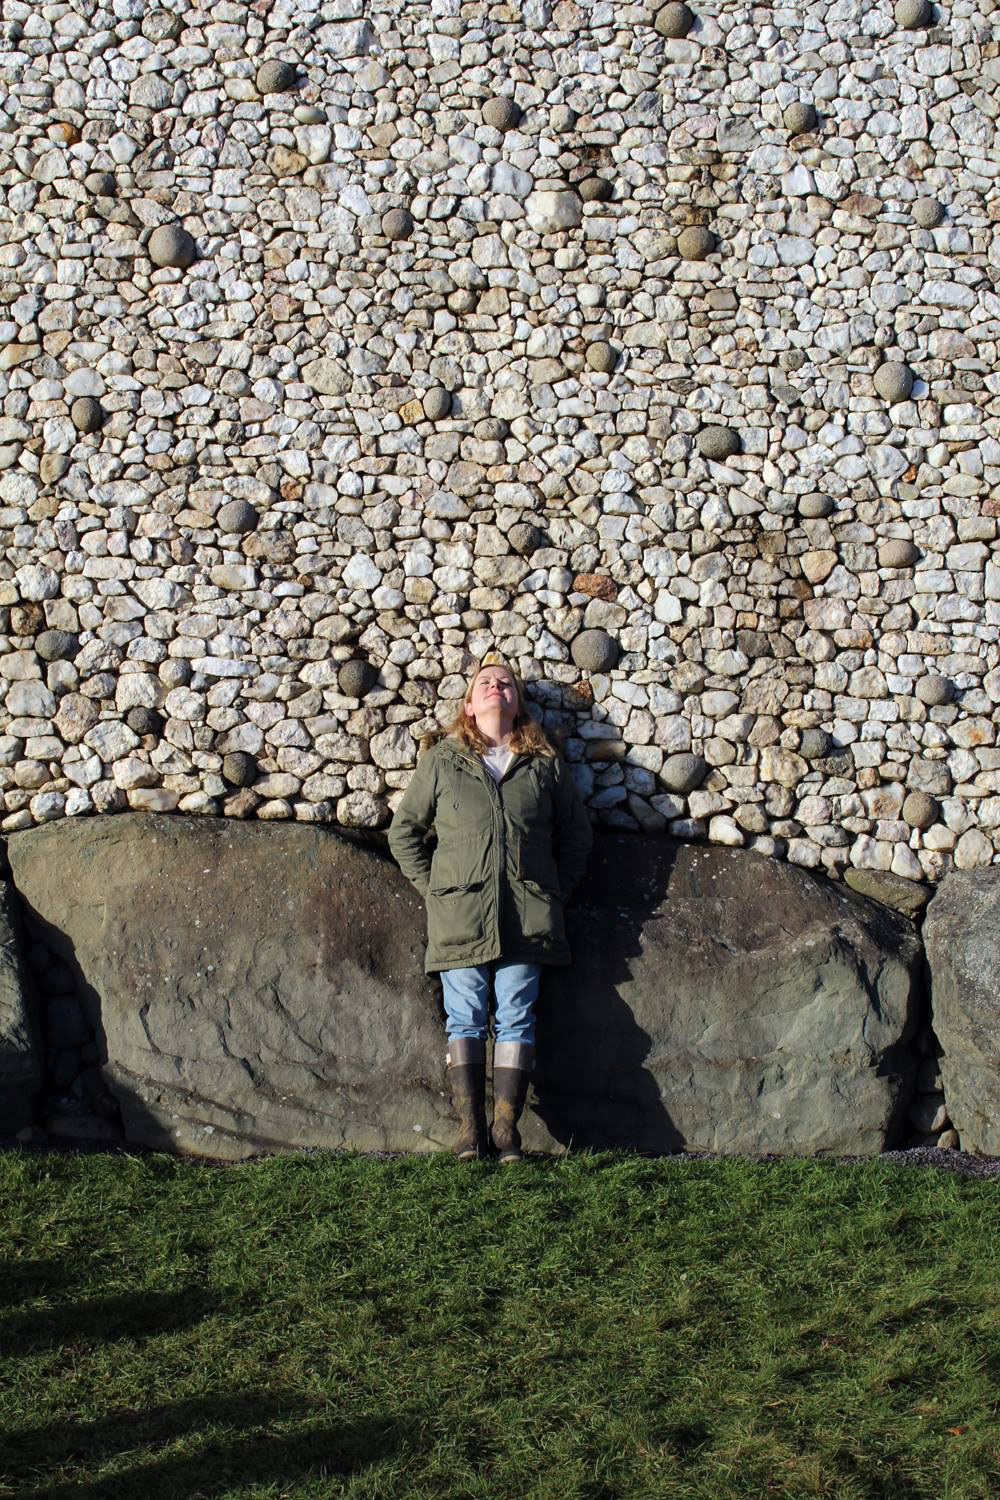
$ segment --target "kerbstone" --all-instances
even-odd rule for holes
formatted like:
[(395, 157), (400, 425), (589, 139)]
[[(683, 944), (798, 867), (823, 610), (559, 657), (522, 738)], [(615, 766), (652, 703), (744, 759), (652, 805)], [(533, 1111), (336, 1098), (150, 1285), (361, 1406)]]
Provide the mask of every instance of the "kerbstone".
[(44, 1007), (44, 1029), (46, 1042), (52, 1048), (71, 1048), (84, 1046), (93, 1039), (93, 1031), (85, 1016), (78, 999), (69, 992), (46, 1000)]
[(908, 918), (917, 919), (925, 909), (933, 894), (933, 889), (919, 882), (884, 871), (850, 868), (845, 873), (845, 882), (850, 889), (875, 901)]
[(43, 1059), (39, 1031), (23, 958), (24, 942), (19, 901), (16, 892), (6, 879), (0, 882), (0, 1135), (9, 1136), (36, 1120), (39, 1095), (43, 1080)]
[[(537, 1114), (557, 1140), (599, 1147), (642, 1142), (641, 1149), (759, 1150), (875, 1153), (902, 1135), (916, 1064), (911, 1042), (917, 1025), (916, 982), (920, 967), (920, 945), (910, 922), (796, 868), (738, 850), (643, 839), (640, 860), (634, 838), (600, 839), (568, 921), (575, 969), (551, 974), (538, 1033), (539, 1073)], [(542, 1141), (537, 1122), (529, 1115), (525, 1136), (529, 1146)], [(610, 929), (603, 913), (616, 911)]]
[(988, 868), (947, 873), (931, 900), (922, 931), (929, 968), (933, 1027), (943, 1050), (939, 1065), (949, 1113), (966, 1151), (1000, 1156), (1000, 992), (997, 985), (1000, 962), (1000, 869)]
[[(129, 1142), (233, 1160), (274, 1149), (444, 1150), (454, 1142), (438, 1002), (422, 968), (426, 924), (422, 902), (380, 852), (314, 826), (125, 814), (111, 819), (64, 820), (8, 839), (13, 876), (71, 971), (98, 1046), (100, 1071), (118, 1103)], [(578, 1146), (817, 1154), (873, 1154), (898, 1140), (913, 1090), (920, 946), (910, 922), (809, 873), (744, 851), (601, 835), (567, 919), (575, 966), (546, 974), (546, 1003), (539, 1016), (537, 1080), (522, 1125), (528, 1149), (559, 1151)], [(198, 891), (198, 923), (188, 920), (192, 890)]]

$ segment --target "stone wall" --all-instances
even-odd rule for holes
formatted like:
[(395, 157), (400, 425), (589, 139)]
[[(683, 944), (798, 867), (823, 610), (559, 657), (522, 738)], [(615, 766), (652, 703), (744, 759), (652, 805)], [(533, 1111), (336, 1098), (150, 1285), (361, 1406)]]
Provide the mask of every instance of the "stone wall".
[(997, 554), (1000, 465), (998, 106), (1000, 58), (989, 1), (851, 0), (783, 6), (574, 3), (223, 3), (156, 9), (142, 0), (6, 3), (0, 47), (0, 403), (0, 828), (128, 808), (377, 826), (384, 823), (416, 759), (416, 738), (454, 705), (472, 661), (493, 646), (511, 656), (565, 747), (597, 821), (748, 847), (837, 874), (850, 865), (919, 879), (995, 861), (1000, 837), (1000, 559)]

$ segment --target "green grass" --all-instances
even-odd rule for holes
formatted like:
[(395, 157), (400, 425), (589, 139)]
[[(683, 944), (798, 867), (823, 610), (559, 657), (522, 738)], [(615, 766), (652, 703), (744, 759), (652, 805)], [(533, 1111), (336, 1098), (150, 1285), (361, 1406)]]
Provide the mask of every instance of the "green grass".
[(160, 1157), (52, 1156), (0, 1153), (0, 1496), (29, 1500), (206, 1500), (276, 1497), (485, 1497), (516, 1500), (703, 1500), (828, 1496), (843, 1500), (993, 1500), (1000, 1492), (1000, 1296), (997, 1183), (886, 1165), (675, 1161), (587, 1154), (504, 1169), (437, 1158), (297, 1157), (219, 1168)]

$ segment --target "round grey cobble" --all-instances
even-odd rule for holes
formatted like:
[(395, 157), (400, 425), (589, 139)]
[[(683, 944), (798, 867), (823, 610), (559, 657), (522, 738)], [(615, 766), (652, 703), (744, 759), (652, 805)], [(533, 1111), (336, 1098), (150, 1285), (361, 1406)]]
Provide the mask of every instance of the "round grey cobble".
[(571, 646), (571, 653), (574, 663), (585, 671), (598, 673), (610, 671), (617, 663), (621, 653), (619, 644), (603, 629), (588, 629), (575, 636)]
[(686, 37), (693, 27), (695, 19), (694, 12), (681, 0), (670, 0), (657, 12), (654, 22), (654, 27), (659, 34), (669, 39), (678, 39)]
[(195, 261), (197, 253), (195, 238), (180, 224), (170, 224), (160, 226), (153, 230), (148, 242), (148, 255), (157, 267), (186, 269)]

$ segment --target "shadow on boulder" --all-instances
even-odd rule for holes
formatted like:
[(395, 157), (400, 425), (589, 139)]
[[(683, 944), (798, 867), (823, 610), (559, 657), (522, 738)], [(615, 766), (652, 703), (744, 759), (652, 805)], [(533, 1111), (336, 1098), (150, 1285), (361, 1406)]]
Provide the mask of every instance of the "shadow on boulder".
[[(575, 966), (548, 975), (538, 1028), (541, 1066), (536, 1112), (547, 1134), (565, 1146), (630, 1147), (648, 1151), (703, 1150), (731, 1153), (872, 1154), (898, 1140), (914, 1084), (922, 962), (921, 945), (911, 921), (806, 870), (737, 850), (624, 836), (599, 837), (587, 875), (568, 915)], [(543, 1144), (539, 1131), (526, 1133), (529, 1145)]]
[[(684, 1149), (685, 1139), (665, 1106), (660, 1080), (650, 1066), (654, 1045), (652, 1031), (639, 1022), (634, 1006), (625, 998), (629, 985), (641, 977), (644, 929), (666, 899), (678, 845), (660, 843), (661, 860), (647, 861), (649, 850), (643, 849), (643, 879), (627, 878), (635, 853), (633, 841), (598, 838), (590, 869), (567, 913), (567, 928), (574, 957), (572, 967), (547, 971), (538, 1008), (537, 1043), (538, 1066), (532, 1107), (551, 1138), (564, 1148), (629, 1149), (661, 1153)], [(534, 1146), (530, 1122), (524, 1133), (527, 1146)]]

